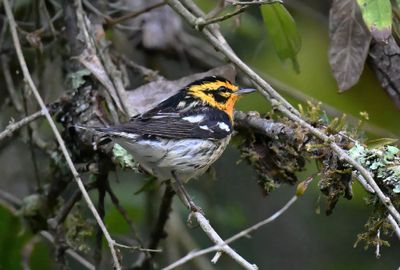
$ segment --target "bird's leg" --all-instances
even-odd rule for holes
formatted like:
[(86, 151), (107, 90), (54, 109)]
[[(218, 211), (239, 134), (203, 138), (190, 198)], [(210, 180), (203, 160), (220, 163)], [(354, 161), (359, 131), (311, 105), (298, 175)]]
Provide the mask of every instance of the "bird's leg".
[(186, 190), (179, 178), (174, 171), (172, 171), (172, 175), (175, 181), (177, 189), (177, 194), (180, 198), (183, 203), (189, 208), (191, 212), (198, 212), (203, 213), (202, 209), (195, 204)]

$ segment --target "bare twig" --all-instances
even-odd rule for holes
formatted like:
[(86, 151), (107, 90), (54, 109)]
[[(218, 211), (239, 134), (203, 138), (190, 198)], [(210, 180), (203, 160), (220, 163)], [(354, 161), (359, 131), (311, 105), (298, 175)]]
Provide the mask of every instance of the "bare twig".
[[(108, 182), (108, 172), (104, 172), (97, 175), (97, 184), (98, 196), (97, 209), (100, 216), (103, 221), (104, 221), (105, 213), (105, 206), (106, 186), (106, 182)], [(96, 267), (96, 268), (100, 268), (101, 263), (102, 259), (102, 251), (103, 243), (102, 245), (103, 237), (102, 232), (100, 227), (97, 228), (94, 255), (94, 260)]]
[(214, 243), (220, 246), (220, 250), (225, 253), (246, 269), (254, 270), (259, 268), (254, 264), (252, 264), (247, 261), (240, 255), (225, 243), (224, 241), (217, 233), (212, 227), (209, 222), (204, 216), (202, 213), (198, 212), (194, 212), (193, 215), (198, 223), (199, 223), (201, 228)]
[[(54, 26), (53, 21), (47, 8), (46, 3), (44, 0), (40, 0), (39, 6), (43, 11), (45, 17), (47, 21), (47, 25), (45, 26), (43, 27), (45, 30), (46, 26), (48, 26), (49, 27), (51, 32), (54, 38), (55, 36), (56, 38), (57, 32)], [(60, 15), (63, 13), (59, 12), (57, 13)]]
[(29, 72), (21, 47), (16, 28), (16, 23), (8, 0), (4, 0), (3, 3), (4, 7), (9, 23), (13, 41), (19, 63), (26, 81), (32, 91), (44, 114), (56, 138), (70, 170), (88, 206), (104, 234), (110, 248), (115, 269), (121, 269), (114, 243), (115, 242), (112, 238), (98, 213), (88, 193), (85, 188), (83, 183), (74, 165), (63, 140), (56, 126), (47, 109), (45, 104), (38, 91)]
[[(291, 207), (296, 201), (299, 198), (296, 196), (294, 196), (280, 209), (272, 215), (266, 219), (265, 219), (258, 223), (240, 232), (229, 238), (224, 241), (224, 245), (229, 244), (243, 237), (248, 235), (252, 232), (267, 224), (272, 222), (275, 220)], [(170, 270), (182, 265), (191, 260), (199, 256), (209, 253), (221, 250), (222, 245), (214, 245), (214, 246), (204, 249), (198, 251), (194, 251), (189, 253), (172, 264), (166, 267), (162, 268), (162, 270)], [(215, 258), (211, 262), (216, 263)]]
[(138, 236), (138, 231), (132, 220), (129, 216), (127, 211), (125, 209), (120, 203), (118, 197), (116, 196), (111, 188), (109, 181), (107, 181), (106, 184), (106, 190), (110, 197), (112, 202), (117, 210), (121, 215), (129, 226), (133, 234), (135, 239), (139, 244), (141, 249), (145, 249), (143, 247), (143, 242), (139, 235)]
[[(73, 250), (69, 248), (66, 251), (67, 254), (76, 261), (78, 262), (87, 269), (91, 270), (95, 270), (96, 269), (93, 264), (79, 254), (77, 253)], [(54, 238), (49, 232), (45, 231), (41, 231), (40, 234), (40, 235), (51, 243), (53, 244), (55, 243), (55, 239)]]
[(378, 229), (376, 237), (377, 237), (377, 243), (375, 253), (376, 258), (379, 259), (381, 255), (380, 252), (380, 242), (379, 244), (381, 231), (382, 230)]
[[(256, 264), (251, 264), (224, 242), (224, 241), (213, 228), (203, 214), (199, 211), (192, 212), (192, 208), (201, 209), (194, 204), (192, 200), (191, 203), (181, 196), (180, 197), (181, 201), (190, 211), (191, 209), (190, 217), (194, 217), (200, 226), (202, 230), (203, 230), (210, 240), (220, 247), (218, 250), (224, 252), (234, 260), (240, 265), (246, 269), (253, 270), (257, 270), (258, 268)], [(183, 185), (179, 188), (183, 189), (187, 193)]]
[(388, 215), (388, 218), (387, 218), (389, 222), (392, 226), (394, 230), (395, 233), (400, 240), (400, 228), (396, 222), (392, 215)]
[[(381, 202), (385, 205), (398, 224), (400, 224), (400, 215), (396, 208), (393, 205), (391, 201), (381, 190), (374, 180), (370, 172), (363, 167), (348, 155), (347, 152), (340, 147), (325, 134), (318, 129), (312, 126), (301, 118), (299, 112), (282, 97), (264, 80), (239, 58), (230, 48), (225, 39), (221, 43), (222, 35), (215, 27), (210, 29), (211, 25), (209, 25), (200, 30), (204, 35), (208, 41), (226, 57), (247, 75), (258, 87), (259, 92), (270, 101), (274, 107), (278, 109), (290, 119), (298, 123), (303, 127), (310, 131), (313, 135), (329, 145), (329, 146), (339, 157), (341, 159), (346, 161), (366, 179), (369, 185), (373, 188)], [(181, 2), (177, 0), (167, 0), (168, 4), (179, 14), (187, 20), (192, 26), (196, 26), (198, 22), (199, 11), (196, 12), (197, 17), (190, 11), (198, 8), (192, 1), (186, 0)], [(191, 6), (189, 11), (183, 4), (189, 4)], [(218, 37), (213, 33), (218, 32)]]
[[(95, 77), (100, 81), (107, 90), (106, 100), (109, 94), (120, 112), (126, 112), (126, 109), (124, 101), (124, 89), (120, 90), (120, 85), (115, 83), (120, 81), (120, 75), (113, 65), (111, 61), (106, 53), (100, 52), (105, 48), (102, 48), (98, 51), (104, 63), (101, 62), (99, 57), (96, 53), (96, 46), (94, 38), (89, 34), (92, 32), (98, 32), (92, 30), (88, 24), (88, 19), (83, 10), (82, 3), (81, 1), (77, 1), (77, 7), (75, 11), (76, 15), (78, 28), (83, 34), (86, 49), (83, 49), (79, 56), (79, 60), (86, 68), (90, 70)], [(119, 122), (117, 113), (112, 102), (107, 102), (112, 116), (115, 123)]]
[(375, 193), (375, 192), (372, 188), (367, 182), (362, 175), (356, 174), (354, 171), (352, 174), (354, 178), (356, 178), (360, 184), (364, 187), (365, 190), (371, 193)]
[(116, 243), (115, 245), (122, 248), (127, 249), (138, 251), (147, 252), (158, 253), (162, 252), (162, 249), (152, 249), (144, 248), (136, 246), (132, 246), (120, 244), (121, 243)]
[(15, 87), (11, 74), (9, 66), (9, 59), (6, 55), (2, 55), (1, 58), (1, 65), (5, 81), (7, 85), (7, 89), (12, 102), (14, 106), (18, 112), (22, 112), (23, 109), (22, 104), (15, 88)]
[(247, 1), (243, 1), (227, 0), (227, 2), (231, 3), (233, 5), (262, 5), (266, 4), (279, 3), (283, 4), (283, 0), (261, 0)]
[(171, 207), (174, 195), (175, 195), (175, 192), (169, 183), (168, 185), (167, 183), (164, 193), (160, 207), (159, 212), (158, 218), (155, 226), (151, 234), (151, 240), (149, 245), (149, 249), (156, 249), (160, 240), (166, 237), (166, 232), (164, 231), (165, 225), (169, 217), (169, 214), (172, 209)]
[[(149, 244), (148, 249), (153, 250), (157, 249), (158, 246), (161, 239), (165, 238), (167, 235), (165, 231), (165, 226), (169, 218), (169, 215), (172, 209), (171, 207), (175, 193), (169, 181), (166, 184), (165, 190), (162, 199), (156, 224), (152, 231), (151, 235), (151, 239)], [(151, 254), (143, 261), (142, 266), (147, 269), (152, 267), (150, 265), (152, 261), (153, 254)]]
[(113, 26), (117, 24), (119, 24), (129, 19), (131, 19), (145, 13), (150, 11), (156, 8), (158, 8), (166, 4), (166, 2), (164, 1), (162, 1), (146, 7), (140, 10), (130, 12), (117, 18), (107, 18), (106, 17), (107, 23), (109, 26)]
[(29, 263), (31, 255), (33, 251), (35, 246), (39, 241), (39, 237), (35, 235), (24, 245), (21, 251), (22, 262), (22, 266), (23, 270), (30, 270), (30, 263)]
[(159, 76), (157, 71), (150, 69), (144, 66), (138, 64), (133, 61), (127, 57), (125, 56), (119, 56), (124, 63), (128, 66), (134, 69), (138, 72), (144, 77), (151, 81), (154, 80), (159, 80), (164, 78), (160, 75)]
[(221, 16), (212, 18), (205, 20), (199, 21), (196, 26), (197, 28), (201, 28), (207, 25), (214, 23), (223, 21), (228, 19), (234, 16), (244, 12), (247, 8), (249, 6), (242, 6), (240, 7), (234, 11)]
[(9, 136), (10, 136), (16, 131), (33, 121), (44, 115), (44, 111), (42, 110), (26, 117), (15, 123), (13, 123), (7, 126), (5, 130), (0, 133), (0, 141)]
[(54, 218), (48, 219), (47, 223), (48, 223), (51, 228), (56, 229), (60, 224), (64, 222), (65, 219), (68, 215), (72, 209), (76, 202), (78, 202), (81, 198), (81, 194), (80, 190), (76, 190), (70, 197), (61, 210), (59, 210), (57, 214)]

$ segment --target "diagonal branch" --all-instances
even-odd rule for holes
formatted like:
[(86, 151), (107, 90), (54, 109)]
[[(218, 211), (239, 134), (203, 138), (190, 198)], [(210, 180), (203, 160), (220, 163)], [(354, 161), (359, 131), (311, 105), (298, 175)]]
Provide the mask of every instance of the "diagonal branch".
[(115, 247), (115, 242), (110, 235), (88, 194), (80, 177), (74, 165), (63, 140), (56, 126), (47, 109), (45, 104), (36, 87), (31, 76), (24, 57), (16, 28), (17, 26), (8, 0), (3, 1), (5, 11), (7, 16), (13, 41), (21, 69), (25, 80), (29, 86), (41, 108), (53, 132), (65, 158), (68, 166), (88, 206), (101, 229), (108, 243), (112, 256), (115, 269), (119, 270), (121, 268)]
[[(250, 263), (228, 245), (226, 243), (212, 227), (207, 219), (204, 214), (199, 211), (194, 212), (190, 209), (194, 207), (200, 209), (198, 206), (194, 205), (192, 201), (191, 202), (187, 201), (184, 197), (180, 196), (181, 201), (191, 212), (189, 218), (194, 217), (200, 226), (201, 228), (212, 242), (215, 243), (218, 248), (217, 250), (226, 254), (234, 260), (240, 265), (246, 269), (251, 270), (256, 270), (258, 269), (257, 265)], [(179, 187), (187, 193), (183, 185)]]
[[(224, 245), (229, 244), (243, 237), (248, 235), (252, 232), (267, 224), (272, 222), (275, 220), (290, 208), (297, 200), (299, 196), (293, 196), (282, 208), (269, 217), (242, 231), (225, 240)], [(178, 267), (195, 258), (203, 255), (209, 253), (221, 250), (222, 245), (215, 245), (208, 248), (193, 252), (188, 253), (188, 254), (170, 265), (166, 267), (162, 268), (162, 270), (171, 270)], [(213, 259), (213, 264), (216, 261)]]
[(44, 111), (42, 110), (26, 117), (15, 123), (13, 123), (7, 126), (5, 130), (0, 133), (0, 141), (11, 135), (16, 131), (33, 121), (40, 117), (44, 115)]
[[(268, 83), (256, 73), (233, 52), (219, 30), (215, 27), (210, 27), (213, 25), (208, 25), (201, 29), (197, 27), (199, 21), (205, 20), (199, 16), (199, 9), (193, 1), (187, 0), (181, 2), (177, 0), (167, 0), (168, 4), (190, 24), (202, 32), (207, 40), (230, 61), (233, 63), (254, 82), (260, 92), (266, 99), (270, 101), (273, 106), (280, 111), (290, 119), (298, 123), (316, 137), (320, 139), (325, 143), (338, 155), (340, 159), (344, 160), (350, 164), (361, 174), (376, 193), (379, 199), (396, 221), (397, 224), (400, 224), (400, 214), (391, 201), (382, 191), (377, 184), (369, 171), (356, 161), (349, 156), (347, 152), (335, 143), (330, 137), (311, 125), (301, 118), (299, 112), (287, 101)], [(192, 10), (197, 10), (195, 16)], [(182, 2), (191, 8), (185, 7)]]

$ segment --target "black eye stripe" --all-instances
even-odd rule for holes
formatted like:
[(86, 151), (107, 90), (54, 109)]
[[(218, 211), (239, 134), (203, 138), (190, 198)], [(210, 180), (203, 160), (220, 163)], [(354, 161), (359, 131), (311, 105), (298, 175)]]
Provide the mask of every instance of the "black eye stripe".
[(220, 93), (213, 91), (215, 92), (210, 94), (212, 94), (212, 96), (216, 102), (221, 103), (226, 103), (226, 102), (228, 99), (228, 97), (223, 96), (219, 94)]

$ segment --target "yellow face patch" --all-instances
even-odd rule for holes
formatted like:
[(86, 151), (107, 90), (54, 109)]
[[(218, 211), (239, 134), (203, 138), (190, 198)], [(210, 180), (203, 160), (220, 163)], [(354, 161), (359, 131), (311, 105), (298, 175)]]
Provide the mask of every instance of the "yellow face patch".
[(229, 116), (232, 122), (233, 116), (233, 108), (236, 102), (240, 97), (234, 93), (224, 92), (219, 94), (226, 98), (226, 102), (217, 102), (212, 94), (205, 92), (210, 91), (217, 90), (221, 87), (224, 87), (228, 89), (232, 90), (232, 92), (236, 92), (239, 88), (238, 86), (234, 85), (229, 82), (223, 81), (218, 81), (214, 82), (208, 82), (201, 84), (189, 86), (188, 92), (193, 96), (196, 97), (201, 100), (201, 101), (221, 110), (225, 111)]
[(229, 82), (221, 81), (218, 81), (214, 82), (208, 82), (201, 84), (189, 86), (191, 87), (188, 89), (190, 92), (194, 92), (212, 90), (216, 90), (221, 87), (225, 87), (233, 91), (237, 91), (239, 88)]

